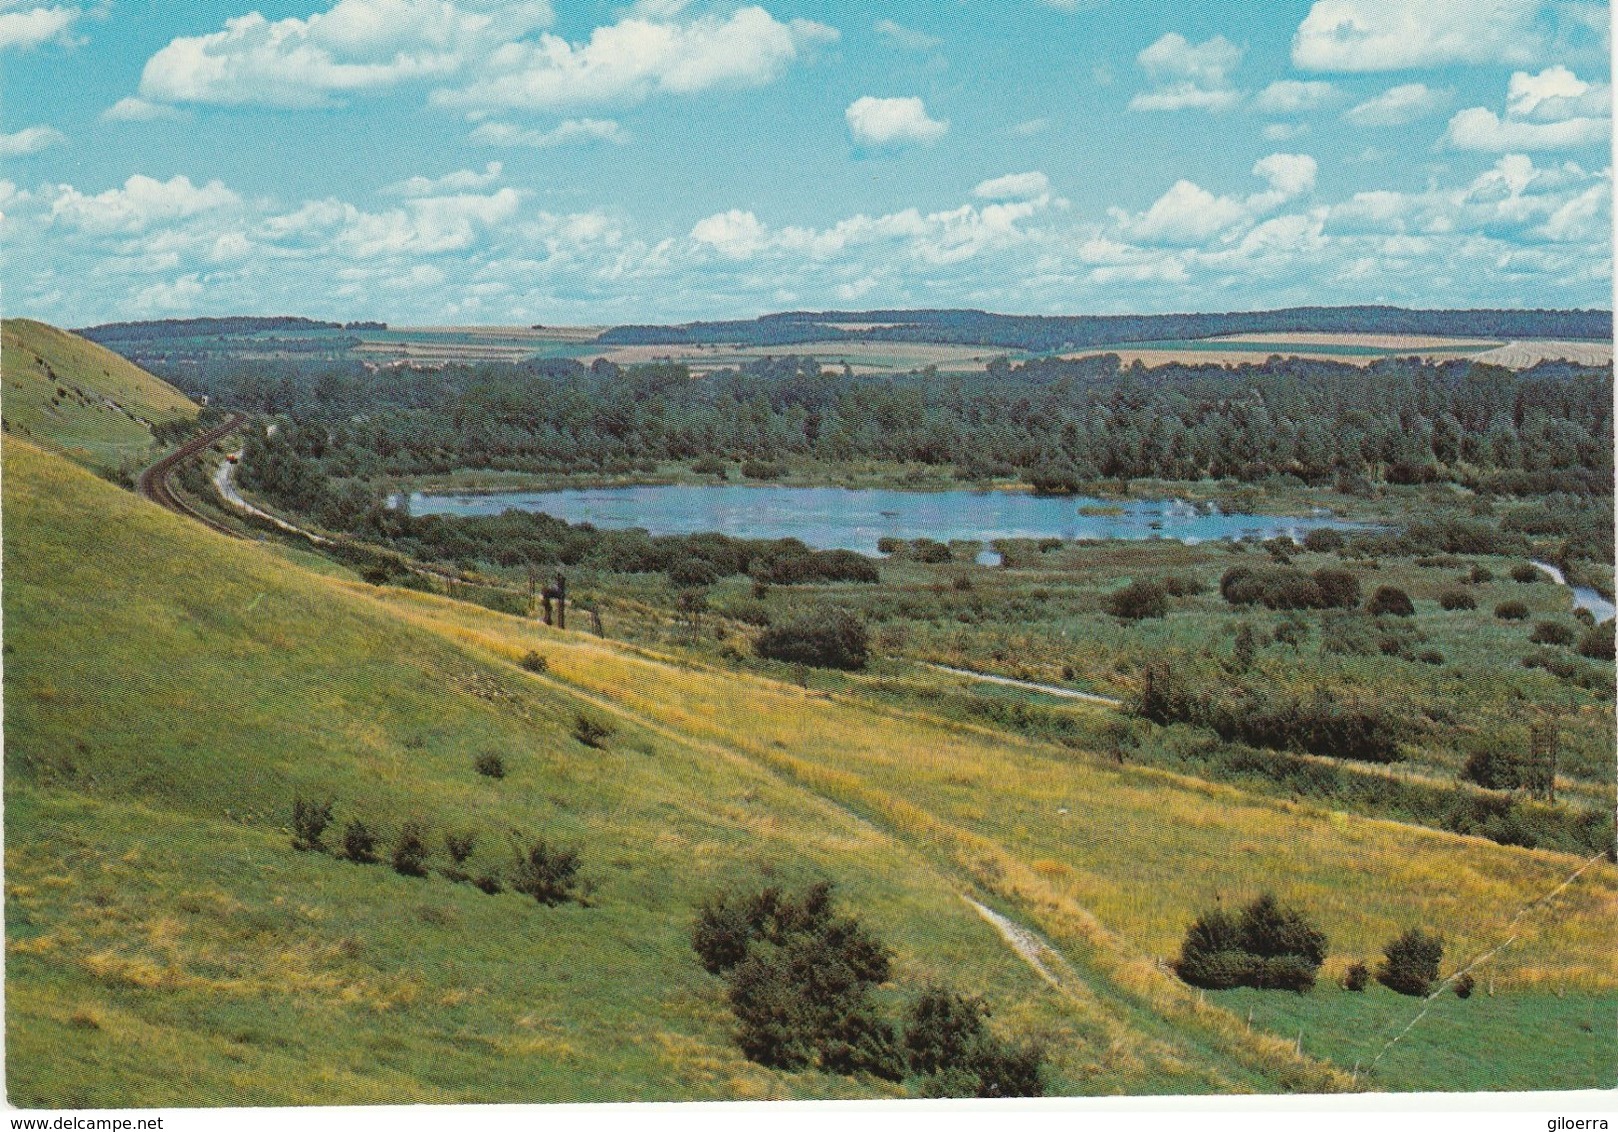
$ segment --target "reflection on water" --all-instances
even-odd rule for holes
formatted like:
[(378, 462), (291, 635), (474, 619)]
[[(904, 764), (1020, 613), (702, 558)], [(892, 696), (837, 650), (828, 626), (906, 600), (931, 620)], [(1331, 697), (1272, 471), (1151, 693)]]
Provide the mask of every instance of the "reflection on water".
[(653, 534), (685, 534), (715, 531), (740, 538), (795, 538), (817, 549), (842, 548), (875, 555), (881, 538), (983, 541), (1005, 538), (1118, 539), (1166, 538), (1189, 543), (1227, 538), (1301, 536), (1314, 528), (1357, 526), (1318, 512), (1306, 518), (1230, 514), (1172, 499), (1110, 501), (1079, 497), (1043, 497), (1025, 493), (958, 491), (919, 492), (821, 487), (664, 485), (469, 495), (411, 495), (412, 514), (495, 515), (509, 509), (542, 512), (571, 523), (589, 523), (604, 529), (643, 528)]

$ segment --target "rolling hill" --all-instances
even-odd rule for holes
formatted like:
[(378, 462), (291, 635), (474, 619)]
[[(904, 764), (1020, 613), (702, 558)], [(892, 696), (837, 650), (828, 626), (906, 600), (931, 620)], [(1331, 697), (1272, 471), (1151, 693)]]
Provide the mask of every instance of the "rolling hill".
[(199, 409), (182, 393), (105, 348), (80, 337), (30, 319), (6, 319), (0, 332), (0, 380), (5, 431), (10, 435), (33, 440), (87, 466), (104, 471), (130, 470), (148, 461), (154, 451), (153, 426), (196, 418)]
[[(644, 1100), (898, 1095), (883, 1081), (763, 1069), (736, 1050), (723, 984), (697, 964), (688, 936), (696, 904), (722, 886), (825, 878), (895, 951), (895, 981), (879, 993), (894, 1010), (934, 979), (984, 997), (1002, 1034), (1042, 1038), (1050, 1051), (1050, 1092), (1073, 1094), (1612, 1085), (1612, 1032), (1583, 1018), (1611, 1018), (1618, 973), (1610, 946), (1618, 873), (1603, 861), (1540, 904), (1582, 861), (1288, 802), (754, 676), (306, 566), (277, 546), (229, 539), (149, 504), (13, 432), (4, 446), (7, 1081), (13, 1105), (60, 1106)], [(1190, 919), (1217, 902), (1243, 901), (1264, 887), (1311, 909), (1333, 944), (1321, 987), (1244, 1021), (1245, 1002), (1190, 991), (1164, 969)], [(1443, 1001), (1370, 1078), (1351, 1075), (1418, 1006), (1379, 988), (1352, 996), (1330, 978), (1416, 922), (1445, 933), (1451, 964), (1517, 937), (1487, 969), (1492, 994)], [(511, 890), (492, 895), (443, 873), (445, 832), (477, 834), (467, 873), (498, 871), (535, 838), (579, 848), (589, 900), (547, 908)], [(427, 828), (435, 856), (427, 878), (292, 848), (289, 826), (295, 799), (331, 800), (338, 824), (361, 819), (391, 843), (408, 820)], [(598, 746), (579, 741), (581, 715), (611, 732)], [(1475, 1079), (1450, 1076), (1445, 1058), (1467, 1061)], [(40, 425), (69, 430), (73, 417), (45, 414)], [(503, 778), (475, 769), (498, 755)], [(72, 436), (38, 437), (64, 451)]]

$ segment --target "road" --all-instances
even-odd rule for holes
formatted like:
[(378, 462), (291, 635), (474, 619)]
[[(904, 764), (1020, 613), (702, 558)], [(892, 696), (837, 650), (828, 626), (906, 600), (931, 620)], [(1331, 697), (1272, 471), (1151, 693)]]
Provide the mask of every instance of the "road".
[(1057, 686), (1042, 684), (926, 662), (915, 662), (922, 666), (938, 671), (975, 680), (1037, 692), (1057, 697), (1078, 700), (1120, 709), (1124, 703), (1119, 699)]
[(182, 464), (240, 427), (247, 419), (243, 413), (232, 413), (226, 422), (189, 441), (142, 472), (137, 481), (137, 491), (144, 497), (160, 506), (193, 519), (220, 533), (235, 537), (241, 537), (238, 533), (198, 512), (178, 497), (169, 485), (169, 476)]

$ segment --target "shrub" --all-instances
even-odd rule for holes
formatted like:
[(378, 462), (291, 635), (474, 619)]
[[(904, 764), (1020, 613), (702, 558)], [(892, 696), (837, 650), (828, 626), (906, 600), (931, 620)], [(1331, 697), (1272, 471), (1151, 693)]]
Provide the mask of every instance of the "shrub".
[(589, 747), (598, 749), (603, 748), (615, 729), (610, 722), (598, 719), (583, 712), (576, 713), (572, 734), (580, 742)]
[(1497, 619), (1506, 620), (1525, 620), (1529, 615), (1528, 607), (1523, 602), (1516, 600), (1510, 600), (1497, 605), (1494, 610), (1494, 615)]
[(788, 1070), (812, 1067), (835, 1073), (867, 1072), (894, 1081), (903, 1077), (904, 1064), (892, 1025), (881, 1017), (868, 992), (889, 977), (892, 960), (886, 946), (854, 918), (835, 913), (831, 884), (821, 881), (795, 896), (772, 886), (752, 895), (722, 894), (705, 901), (692, 930), (693, 945), (706, 968), (729, 979), (729, 1001), (739, 1024), (737, 1042), (746, 1056), (762, 1064)]
[(1567, 646), (1573, 644), (1575, 637), (1573, 629), (1559, 622), (1541, 621), (1536, 623), (1530, 635), (1530, 642), (1537, 644), (1559, 646)]
[(814, 551), (800, 545), (784, 545), (757, 556), (749, 563), (748, 571), (757, 583), (793, 585), (801, 584), (847, 582), (874, 584), (880, 580), (880, 573), (875, 563), (865, 556), (846, 550)]
[(1608, 620), (1588, 630), (1580, 639), (1577, 650), (1580, 655), (1591, 659), (1611, 661), (1615, 659), (1615, 621)]
[(1469, 579), (1472, 584), (1485, 584), (1493, 581), (1493, 572), (1486, 567), (1476, 563), (1470, 568)]
[(529, 672), (539, 674), (547, 673), (549, 668), (547, 657), (535, 651), (528, 651), (519, 662), (520, 667)]
[(1400, 588), (1389, 586), (1382, 586), (1377, 589), (1366, 605), (1367, 612), (1377, 616), (1391, 616), (1408, 617), (1414, 615), (1414, 607), (1408, 595)]
[(1422, 663), (1437, 666), (1447, 663), (1444, 654), (1435, 649), (1425, 649), (1416, 654), (1415, 659)]
[(699, 475), (712, 475), (724, 479), (727, 475), (727, 466), (724, 461), (712, 456), (707, 456), (699, 459), (691, 465), (692, 471)]
[(1238, 674), (1244, 674), (1250, 670), (1257, 656), (1257, 644), (1255, 635), (1251, 625), (1245, 622), (1239, 626), (1234, 640), (1231, 664), (1231, 669)]
[(1468, 972), (1462, 974), (1453, 984), (1454, 992), (1458, 998), (1465, 999), (1469, 998), (1475, 989), (1476, 984), (1475, 978)]
[(1282, 905), (1266, 892), (1236, 916), (1217, 909), (1194, 921), (1185, 938), (1175, 970), (1189, 984), (1214, 990), (1246, 985), (1261, 989), (1288, 989), (1302, 994), (1312, 988), (1328, 947), (1326, 937), (1299, 911)]
[(1362, 962), (1355, 962), (1346, 969), (1342, 981), (1342, 985), (1345, 990), (1352, 992), (1363, 992), (1367, 987), (1369, 980), (1369, 972), (1367, 966)]
[(486, 894), (493, 895), (498, 894), (504, 891), (503, 881), (497, 873), (487, 872), (480, 875), (472, 882), (474, 886)]
[(1316, 571), (1313, 575), (1313, 579), (1321, 594), (1321, 604), (1323, 608), (1334, 608), (1349, 609), (1357, 607), (1360, 601), (1361, 590), (1358, 578), (1348, 570), (1327, 567)]
[(1511, 579), (1520, 584), (1534, 584), (1540, 581), (1541, 573), (1536, 566), (1524, 563), (1512, 567), (1510, 574)]
[(1288, 567), (1254, 568), (1236, 565), (1227, 571), (1220, 581), (1220, 592), (1227, 602), (1234, 605), (1262, 604), (1271, 609), (1313, 609), (1322, 607), (1324, 598), (1317, 582), (1302, 571)]
[(424, 877), (428, 874), (427, 861), (430, 853), (424, 829), (420, 823), (408, 820), (401, 828), (392, 856), (392, 866), (397, 873), (407, 876)]
[(511, 888), (515, 891), (532, 897), (542, 905), (553, 906), (575, 898), (580, 853), (575, 849), (550, 846), (545, 840), (541, 839), (530, 844), (526, 849), (518, 848), (511, 879)]
[(1522, 658), (1521, 665), (1526, 668), (1540, 668), (1560, 679), (1570, 679), (1577, 673), (1578, 667), (1572, 659), (1549, 649), (1541, 648)]
[(928, 538), (917, 538), (911, 544), (912, 554), (916, 561), (926, 564), (938, 564), (947, 563), (953, 560), (951, 549), (947, 544)]
[(891, 536), (883, 536), (878, 539), (877, 547), (878, 552), (884, 555), (892, 555), (898, 553), (904, 548), (905, 544), (901, 539)]
[(1168, 608), (1167, 595), (1162, 585), (1152, 581), (1136, 580), (1109, 595), (1106, 608), (1111, 615), (1126, 620), (1137, 620), (1165, 617)]
[(1440, 595), (1439, 600), (1441, 608), (1447, 611), (1459, 611), (1474, 610), (1477, 604), (1475, 598), (1465, 591), (1452, 589), (1443, 591)]
[(324, 851), (322, 840), (324, 832), (331, 822), (333, 804), (330, 800), (319, 803), (299, 797), (294, 800), (293, 813), (293, 848), (302, 851)]
[(1043, 1072), (1044, 1050), (1035, 1044), (1012, 1048), (993, 1035), (984, 1024), (990, 1009), (979, 999), (969, 998), (947, 988), (932, 986), (924, 990), (907, 1012), (902, 1041), (906, 1063), (911, 1073), (924, 1078), (919, 1091), (928, 1097), (977, 1097), (982, 1098), (1043, 1096), (1045, 1085)]
[(497, 753), (487, 752), (477, 756), (474, 762), (474, 767), (479, 775), (496, 779), (504, 779), (506, 770), (502, 756)]
[(701, 588), (711, 586), (721, 578), (720, 568), (706, 559), (693, 556), (686, 556), (677, 559), (668, 566), (665, 573), (671, 584), (682, 589)]
[(343, 831), (343, 846), (344, 854), (348, 859), (357, 863), (376, 863), (378, 859), (375, 850), (378, 840), (377, 835), (359, 820), (350, 820)]
[(780, 478), (786, 473), (783, 465), (757, 460), (747, 460), (742, 465), (742, 473), (746, 478), (758, 480), (775, 480)]
[(799, 618), (785, 625), (771, 627), (761, 634), (754, 645), (755, 651), (762, 658), (817, 667), (856, 670), (865, 667), (869, 654), (869, 636), (863, 621), (844, 609), (830, 609)]
[(444, 836), (445, 851), (456, 868), (463, 867), (475, 849), (476, 835), (472, 831), (462, 833), (446, 832)]
[(1195, 596), (1205, 592), (1206, 587), (1201, 579), (1195, 575), (1180, 573), (1171, 573), (1157, 580), (1163, 591), (1172, 597)]
[(1444, 949), (1442, 939), (1419, 928), (1411, 928), (1387, 945), (1384, 950), (1384, 960), (1377, 973), (1378, 981), (1398, 993), (1419, 997), (1427, 995), (1437, 977)]
[(1315, 553), (1328, 553), (1340, 550), (1344, 544), (1344, 539), (1340, 531), (1333, 528), (1324, 527), (1309, 531), (1305, 536), (1303, 543), (1306, 550)]

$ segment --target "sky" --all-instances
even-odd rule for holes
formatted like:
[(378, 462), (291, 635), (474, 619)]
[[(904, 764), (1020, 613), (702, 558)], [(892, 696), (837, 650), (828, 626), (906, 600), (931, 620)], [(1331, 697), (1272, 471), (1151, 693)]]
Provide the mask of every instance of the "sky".
[(972, 307), (1012, 313), (1139, 313), (1378, 303), (1418, 307), (1612, 307), (1611, 40), (1607, 4), (1558, 0), (1348, 0), (1170, 3), (1141, 0), (908, 0), (869, 6), (834, 0), (639, 0), (0, 0), (0, 305), (69, 327), (125, 319), (256, 313), (423, 324), (578, 325), (748, 317), (776, 310)]

